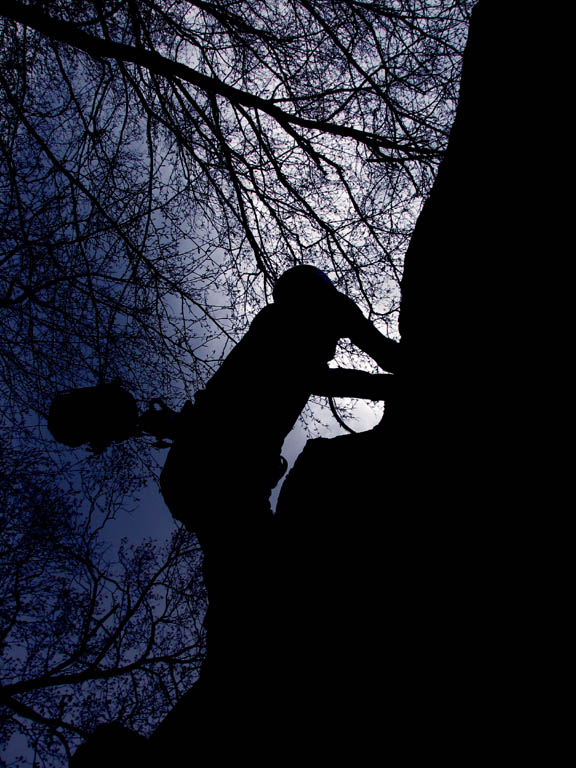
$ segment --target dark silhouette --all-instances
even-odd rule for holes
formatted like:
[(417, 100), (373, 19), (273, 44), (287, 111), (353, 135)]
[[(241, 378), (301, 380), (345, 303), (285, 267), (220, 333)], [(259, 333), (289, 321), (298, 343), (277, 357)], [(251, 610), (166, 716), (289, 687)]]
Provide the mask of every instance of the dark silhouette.
[[(247, 334), (231, 353), (204, 390), (197, 394), (195, 405), (185, 407), (178, 421), (175, 444), (169, 453), (161, 479), (163, 494), (174, 516), (196, 532), (205, 551), (210, 551), (214, 542), (220, 547), (224, 534), (263, 525), (270, 516), (268, 496), (282, 474), (281, 450), (283, 442), (312, 394), (354, 396), (386, 399), (393, 391), (393, 377), (343, 369), (330, 369), (327, 364), (334, 356), (338, 340), (347, 337), (386, 370), (397, 373), (399, 366), (399, 345), (379, 332), (352, 300), (336, 290), (325, 274), (315, 267), (303, 265), (292, 268), (277, 281), (273, 291), (274, 301), (256, 316)], [(241, 503), (249, 506), (251, 511), (239, 513), (237, 507)]]
[[(170, 452), (162, 476), (162, 489), (172, 513), (204, 538), (214, 526), (214, 516), (202, 506), (190, 503), (190, 473), (201, 467), (212, 476), (216, 466), (218, 475), (233, 476), (242, 484), (253, 486), (256, 497), (262, 492), (261, 508), (268, 509), (267, 495), (277, 481), (282, 444), (312, 394), (366, 397), (385, 400), (393, 391), (392, 377), (344, 369), (330, 369), (327, 364), (334, 356), (338, 339), (348, 338), (386, 370), (397, 373), (399, 366), (399, 345), (379, 332), (352, 300), (336, 290), (324, 273), (312, 266), (297, 266), (285, 273), (277, 282), (273, 290), (274, 302), (257, 315), (245, 337), (234, 349), (203, 391), (197, 394), (195, 406), (184, 408), (179, 421), (176, 443)], [(194, 483), (194, 493), (202, 493), (202, 483)], [(223, 456), (224, 464), (214, 460)]]
[[(274, 302), (256, 316), (243, 340), (236, 346), (192, 406), (186, 407), (179, 418), (178, 430), (161, 477), (162, 492), (173, 515), (197, 535), (204, 552), (204, 572), (210, 605), (207, 618), (208, 656), (200, 681), (180, 708), (213, 729), (220, 722), (238, 721), (226, 707), (240, 711), (246, 691), (257, 692), (260, 703), (270, 700), (283, 678), (277, 655), (286, 620), (281, 573), (285, 568), (285, 551), (277, 536), (268, 498), (283, 471), (280, 448), (311, 394), (346, 395), (384, 399), (393, 394), (394, 376), (328, 367), (340, 338), (348, 338), (386, 370), (397, 373), (400, 362), (399, 345), (379, 332), (350, 298), (337, 291), (325, 274), (313, 266), (296, 266), (279, 278), (273, 290)], [(266, 730), (270, 739), (274, 729), (269, 721)], [(175, 711), (168, 719), (175, 724), (179, 717)]]
[(71, 447), (87, 446), (95, 454), (101, 453), (113, 443), (150, 434), (156, 438), (155, 447), (169, 447), (170, 443), (166, 442), (174, 437), (178, 415), (159, 398), (154, 398), (146, 411), (140, 414), (135, 400), (131, 393), (122, 387), (120, 380), (116, 380), (90, 387), (72, 389), (56, 394), (51, 401), (48, 417), (48, 427), (55, 440)]
[(124, 766), (146, 766), (153, 763), (148, 761), (149, 753), (148, 739), (118, 723), (109, 723), (98, 726), (84, 743), (75, 752), (69, 763), (70, 768), (100, 768), (104, 766), (111, 768), (124, 768)]
[(122, 441), (136, 435), (138, 431), (138, 408), (132, 395), (123, 388), (117, 379), (111, 383), (90, 387), (79, 388), (56, 394), (51, 402), (48, 418), (48, 427), (53, 437), (59, 442), (72, 447), (78, 447), (87, 443), (93, 452), (100, 453), (113, 442)]

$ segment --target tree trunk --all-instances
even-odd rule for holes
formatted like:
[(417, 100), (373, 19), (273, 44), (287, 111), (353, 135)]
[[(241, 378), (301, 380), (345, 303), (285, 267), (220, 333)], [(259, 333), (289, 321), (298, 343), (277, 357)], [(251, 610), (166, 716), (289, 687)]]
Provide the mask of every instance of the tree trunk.
[[(530, 327), (538, 283), (532, 270), (539, 254), (542, 220), (534, 217), (535, 179), (529, 120), (534, 106), (531, 73), (525, 69), (534, 45), (534, 22), (520, 5), (481, 0), (474, 10), (464, 63), (459, 104), (445, 159), (415, 228), (406, 258), (400, 326), (405, 365), (400, 396), (388, 404), (384, 420), (372, 433), (310, 442), (287, 481), (279, 502), (278, 519), (298, 556), (296, 579), (300, 615), (314, 617), (321, 591), (310, 585), (321, 583), (324, 588), (322, 623), (310, 621), (323, 654), (298, 660), (310, 680), (318, 679), (317, 666), (334, 670), (347, 658), (345, 678), (333, 677), (324, 704), (340, 727), (381, 719), (370, 740), (385, 739), (387, 753), (461, 755), (463, 747), (488, 756), (502, 736), (524, 739), (526, 710), (535, 704), (527, 668), (532, 666), (534, 626), (541, 574), (536, 555), (543, 505), (549, 498), (540, 441), (546, 432), (536, 417), (538, 392), (534, 369), (543, 362), (545, 346)], [(343, 617), (348, 615), (353, 633), (342, 640)]]

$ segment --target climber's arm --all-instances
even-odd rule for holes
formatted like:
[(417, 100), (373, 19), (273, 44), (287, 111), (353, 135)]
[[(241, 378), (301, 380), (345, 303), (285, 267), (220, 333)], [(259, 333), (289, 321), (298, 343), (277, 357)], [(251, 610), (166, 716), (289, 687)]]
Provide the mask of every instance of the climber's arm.
[(340, 315), (345, 319), (346, 330), (345, 334), (356, 346), (367, 354), (384, 370), (394, 373), (400, 372), (401, 352), (400, 344), (387, 337), (377, 329), (373, 323), (365, 317), (354, 301), (340, 293), (339, 306)]

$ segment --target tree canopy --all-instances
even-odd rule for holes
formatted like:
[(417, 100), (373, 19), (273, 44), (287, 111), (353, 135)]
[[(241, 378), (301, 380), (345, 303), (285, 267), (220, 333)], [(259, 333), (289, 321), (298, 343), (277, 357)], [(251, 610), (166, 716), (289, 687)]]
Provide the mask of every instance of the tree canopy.
[(289, 265), (305, 261), (320, 265), (378, 321), (394, 329), (403, 254), (422, 198), (429, 188), (447, 138), (457, 93), (460, 59), (467, 27), (467, 5), (460, 2), (359, 2), (159, 2), (4, 3), (2, 31), (2, 279), (3, 337), (7, 343), (10, 386), (27, 404), (45, 411), (46, 403), (31, 386), (30, 375), (73, 384), (120, 374), (141, 391), (169, 388), (172, 380), (194, 392), (269, 295), (270, 282)]

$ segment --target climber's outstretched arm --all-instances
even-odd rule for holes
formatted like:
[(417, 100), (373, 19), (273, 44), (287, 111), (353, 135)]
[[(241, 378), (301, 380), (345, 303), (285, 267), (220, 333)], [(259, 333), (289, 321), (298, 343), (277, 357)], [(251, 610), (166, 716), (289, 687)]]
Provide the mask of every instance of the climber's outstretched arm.
[(358, 347), (367, 354), (384, 370), (393, 373), (398, 373), (400, 370), (401, 358), (401, 349), (400, 344), (383, 335), (369, 320), (363, 317), (364, 323), (358, 323), (354, 330), (354, 335), (350, 335), (350, 340)]
[(314, 379), (312, 394), (325, 396), (340, 397), (352, 397), (373, 400), (387, 400), (394, 395), (397, 382), (394, 376), (387, 374), (374, 374), (353, 369), (335, 368), (327, 368), (322, 372), (316, 375)]
[(393, 373), (399, 373), (401, 364), (401, 345), (387, 337), (378, 330), (372, 322), (365, 317), (359, 307), (349, 298), (339, 293), (339, 310), (341, 316), (346, 318), (347, 336), (356, 346), (367, 354), (384, 370)]

